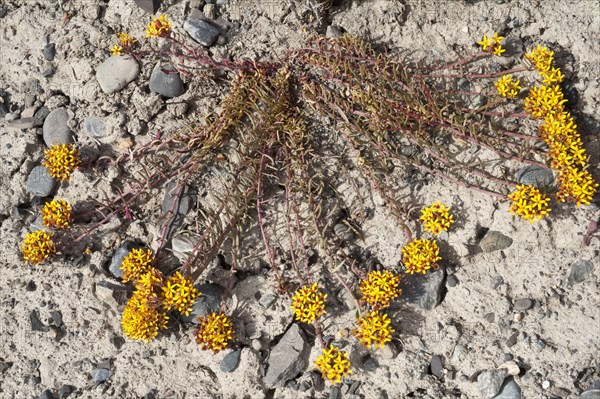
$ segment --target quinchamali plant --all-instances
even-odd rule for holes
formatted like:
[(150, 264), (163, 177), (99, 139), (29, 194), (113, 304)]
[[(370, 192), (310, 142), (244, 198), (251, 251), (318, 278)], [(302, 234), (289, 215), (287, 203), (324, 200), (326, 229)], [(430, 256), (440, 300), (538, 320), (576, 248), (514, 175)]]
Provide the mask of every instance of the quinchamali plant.
[[(174, 30), (167, 16), (161, 15), (148, 24), (143, 44), (122, 31), (112, 49), (113, 56), (169, 57), (182, 74), (219, 71), (230, 77), (229, 89), (214, 112), (195, 125), (158, 137), (109, 162), (105, 158), (92, 165), (97, 168), (115, 167), (126, 177), (124, 191), (106, 203), (97, 205), (97, 217), (90, 226), (79, 226), (70, 216), (70, 206), (54, 201), (41, 211), (50, 231), (37, 231), (26, 236), (22, 249), (24, 260), (37, 265), (61, 250), (56, 234), (70, 234), (71, 243), (83, 242), (115, 216), (131, 217), (131, 209), (152, 199), (152, 190), (168, 186), (172, 205), (161, 220), (160, 235), (150, 249), (133, 249), (123, 262), (123, 282), (131, 283), (133, 291), (120, 320), (127, 337), (148, 342), (169, 326), (169, 319), (190, 313), (194, 302), (203, 294), (194, 285), (208, 270), (212, 261), (226, 246), (232, 253), (232, 266), (220, 310), (200, 317), (196, 340), (202, 349), (218, 352), (234, 344), (234, 322), (227, 314), (226, 303), (238, 265), (241, 240), (253, 228), (261, 237), (264, 253), (277, 292), (290, 303), (290, 317), (313, 326), (323, 351), (315, 363), (325, 378), (338, 383), (352, 371), (348, 354), (326, 339), (322, 319), (328, 315), (327, 293), (317, 278), (322, 275), (346, 290), (357, 304), (356, 340), (367, 347), (381, 347), (393, 340), (394, 329), (389, 314), (391, 304), (401, 296), (401, 273), (425, 274), (438, 268), (442, 260), (436, 236), (451, 230), (454, 219), (452, 208), (438, 201), (423, 208), (419, 219), (411, 212), (415, 205), (397, 195), (415, 180), (438, 179), (491, 196), (495, 200), (507, 202), (507, 210), (532, 223), (550, 214), (550, 201), (589, 205), (598, 187), (588, 170), (585, 151), (559, 85), (564, 78), (550, 49), (539, 46), (525, 56), (524, 64), (508, 70), (491, 71), (495, 57), (505, 56), (501, 35), (483, 36), (477, 52), (454, 61), (431, 62), (399, 60), (397, 56), (378, 52), (362, 39), (346, 36), (336, 39), (311, 37), (304, 48), (290, 50), (275, 61), (217, 60)], [(361, 255), (335, 232), (334, 225), (352, 226), (350, 212), (334, 214), (336, 200), (332, 198), (331, 168), (353, 168), (381, 199), (404, 233), (404, 246), (398, 255), (398, 268), (371, 270), (359, 261)], [(165, 276), (157, 257), (168, 245), (177, 203), (193, 184), (208, 187), (217, 175), (220, 187), (209, 193), (196, 226), (199, 239), (179, 269)], [(552, 169), (559, 179), (556, 189), (520, 185), (490, 167), (470, 150), (474, 147), (492, 155), (509, 168), (531, 165)], [(80, 163), (77, 148), (71, 145), (49, 148), (44, 163), (53, 177), (65, 182)], [(527, 118), (539, 121), (539, 132), (515, 131), (506, 127)], [(286, 245), (275, 239), (274, 219), (284, 220)], [(485, 83), (485, 89), (475, 92), (456, 84), (461, 79), (469, 83)], [(318, 250), (321, 262), (309, 262), (310, 249)], [(336, 177), (352, 186), (351, 177), (336, 172)], [(359, 213), (366, 214), (364, 203), (358, 205)], [(336, 199), (342, 204), (350, 200), (344, 197)]]

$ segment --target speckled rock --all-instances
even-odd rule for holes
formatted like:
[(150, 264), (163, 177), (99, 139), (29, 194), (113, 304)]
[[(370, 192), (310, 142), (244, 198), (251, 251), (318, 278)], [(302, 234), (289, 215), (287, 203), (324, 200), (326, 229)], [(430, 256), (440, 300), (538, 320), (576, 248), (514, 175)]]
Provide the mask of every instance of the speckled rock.
[(44, 166), (36, 166), (31, 171), (26, 182), (26, 191), (34, 195), (41, 197), (45, 197), (51, 194), (56, 184), (56, 180), (51, 177)]

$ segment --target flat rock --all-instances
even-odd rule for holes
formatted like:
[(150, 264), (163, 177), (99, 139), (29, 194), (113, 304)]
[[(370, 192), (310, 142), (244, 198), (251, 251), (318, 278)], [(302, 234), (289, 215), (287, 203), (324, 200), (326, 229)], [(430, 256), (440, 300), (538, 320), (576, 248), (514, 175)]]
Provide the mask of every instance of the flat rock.
[(442, 360), (440, 356), (438, 355), (434, 355), (430, 363), (430, 367), (431, 373), (439, 379), (442, 379), (443, 375), (443, 369)]
[(124, 273), (121, 267), (124, 258), (130, 253), (132, 249), (140, 247), (134, 243), (130, 241), (125, 241), (115, 252), (112, 257), (109, 266), (109, 271), (115, 278), (120, 279)]
[(145, 11), (151, 14), (155, 14), (158, 10), (160, 6), (160, 0), (134, 0), (134, 3), (139, 7)]
[(107, 380), (111, 377), (113, 373), (109, 370), (104, 368), (96, 368), (90, 372), (90, 374), (95, 382), (97, 383), (101, 383), (106, 381)]
[(30, 312), (30, 325), (32, 330), (34, 331), (45, 332), (49, 331), (49, 327), (44, 324), (41, 320), (39, 314), (39, 310), (35, 309)]
[(500, 391), (507, 373), (506, 369), (501, 369), (497, 370), (487, 370), (480, 373), (477, 379), (477, 386), (480, 392), (483, 399), (490, 399), (495, 397)]
[(149, 87), (152, 92), (157, 93), (163, 96), (171, 98), (180, 96), (185, 92), (184, 85), (179, 72), (175, 67), (169, 64), (161, 65), (161, 63), (157, 63), (153, 70), (150, 78)]
[(482, 239), (479, 244), (481, 248), (484, 253), (488, 253), (496, 251), (505, 249), (511, 246), (513, 242), (513, 239), (497, 231), (489, 230)]
[[(179, 190), (176, 182), (172, 181), (166, 185), (164, 198), (162, 204), (162, 212), (165, 217), (172, 217), (168, 225), (166, 237), (170, 238), (175, 230), (181, 226), (186, 215), (193, 207), (195, 203), (196, 191), (191, 186), (185, 185), (178, 196)], [(170, 210), (173, 210), (173, 215), (166, 216)]]
[(110, 134), (106, 125), (105, 118), (95, 116), (91, 116), (84, 119), (83, 125), (83, 130), (88, 136), (96, 139), (100, 139), (105, 137)]
[(402, 294), (401, 298), (411, 303), (417, 304), (425, 309), (431, 310), (441, 302), (442, 296), (444, 289), (444, 283), (445, 272), (441, 267), (440, 269), (428, 272), (424, 275), (420, 274), (410, 274), (403, 276), (399, 285), (402, 290)]
[(103, 92), (107, 94), (111, 94), (123, 89), (131, 82), (136, 79), (140, 72), (140, 69), (137, 61), (132, 56), (126, 55), (120, 56), (112, 56), (99, 65), (96, 71), (96, 78)]
[(220, 364), (220, 371), (227, 373), (234, 371), (238, 366), (240, 359), (241, 350), (234, 350), (226, 355), (223, 359)]
[(26, 188), (27, 192), (40, 197), (46, 197), (50, 195), (54, 189), (56, 182), (49, 174), (44, 166), (37, 166), (32, 169), (29, 175), (26, 182)]
[(530, 309), (534, 304), (533, 300), (526, 298), (522, 298), (516, 300), (513, 305), (514, 309), (518, 311), (522, 311)]
[[(521, 399), (521, 390), (519, 386), (512, 377), (506, 379), (503, 383), (498, 394), (492, 399)], [(585, 399), (591, 399), (590, 397)]]
[(187, 323), (198, 324), (198, 316), (205, 316), (209, 313), (218, 312), (224, 290), (221, 286), (214, 284), (199, 284), (194, 286), (200, 291), (201, 295), (194, 303), (192, 306), (192, 310), (188, 316), (182, 316), (181, 320)]
[(555, 179), (552, 170), (549, 169), (531, 165), (528, 165), (521, 168), (516, 172), (515, 176), (515, 180), (519, 183), (533, 186), (537, 188), (543, 188), (548, 187), (552, 185)]
[(270, 388), (277, 386), (281, 386), (287, 381), (295, 377), (308, 366), (308, 358), (310, 350), (305, 334), (297, 324), (293, 324), (271, 351), (268, 362), (268, 368), (264, 380), (265, 385)]
[(213, 45), (217, 39), (220, 34), (220, 32), (218, 28), (209, 22), (201, 19), (190, 18), (184, 22), (184, 30), (196, 41), (204, 46), (208, 47)]
[(571, 285), (578, 284), (583, 282), (587, 279), (593, 274), (594, 266), (591, 261), (587, 260), (576, 260), (571, 266), (567, 280), (568, 284)]
[(68, 144), (73, 142), (73, 136), (71, 130), (68, 125), (69, 117), (69, 113), (67, 109), (63, 107), (51, 111), (45, 119), (43, 125), (43, 138), (45, 143), (49, 147), (60, 144)]
[(18, 119), (6, 122), (6, 127), (23, 130), (43, 125), (43, 121), (35, 117), (26, 117), (24, 118)]

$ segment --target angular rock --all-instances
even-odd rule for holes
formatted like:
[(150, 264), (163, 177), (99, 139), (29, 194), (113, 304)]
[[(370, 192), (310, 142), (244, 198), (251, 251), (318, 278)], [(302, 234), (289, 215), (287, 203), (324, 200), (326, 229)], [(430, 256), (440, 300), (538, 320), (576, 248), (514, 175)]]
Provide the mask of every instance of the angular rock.
[(308, 357), (310, 350), (306, 337), (304, 333), (297, 324), (293, 324), (277, 344), (271, 351), (268, 362), (268, 368), (264, 380), (265, 385), (270, 388), (277, 386), (281, 386), (287, 381), (295, 377), (308, 366)]
[(49, 174), (44, 166), (37, 166), (32, 169), (29, 175), (26, 182), (26, 188), (27, 192), (40, 197), (46, 197), (51, 194), (54, 189), (56, 182)]
[[(519, 386), (512, 377), (506, 379), (503, 383), (498, 394), (492, 399), (521, 399), (521, 390)], [(591, 399), (590, 397), (585, 399)]]
[(341, 391), (339, 387), (334, 385), (330, 389), (330, 393), (328, 399), (341, 399), (342, 396)]
[(200, 284), (195, 287), (200, 291), (201, 295), (194, 303), (191, 311), (188, 316), (182, 316), (180, 319), (186, 323), (198, 324), (198, 316), (206, 316), (206, 314), (218, 311), (220, 306), (222, 296), (224, 291), (222, 287), (215, 284)]
[(121, 56), (113, 56), (105, 60), (96, 70), (96, 78), (103, 92), (107, 94), (111, 94), (123, 89), (131, 82), (136, 79), (139, 74), (140, 70), (138, 63), (134, 58), (128, 55)]
[(32, 330), (35, 331), (45, 332), (49, 331), (49, 327), (44, 324), (41, 320), (39, 314), (39, 310), (35, 309), (30, 312), (30, 325)]
[(72, 133), (68, 125), (69, 117), (69, 113), (67, 109), (63, 107), (51, 111), (45, 119), (43, 125), (43, 137), (44, 141), (48, 147), (59, 144), (68, 144), (73, 142), (73, 138)]
[(430, 271), (425, 275), (417, 274), (410, 274), (403, 277), (400, 282), (400, 287), (402, 290), (402, 298), (410, 303), (415, 303), (425, 309), (430, 310), (437, 306), (441, 301), (444, 288), (444, 283), (445, 272), (442, 268), (438, 270)]
[(51, 390), (47, 389), (40, 394), (38, 398), (41, 399), (54, 399), (54, 396)]
[(46, 117), (50, 114), (50, 110), (45, 106), (42, 106), (35, 112), (34, 117), (42, 121), (44, 121)]
[(513, 239), (497, 231), (489, 230), (482, 239), (479, 244), (481, 248), (484, 253), (488, 253), (496, 251), (505, 249), (511, 246), (513, 242)]
[(220, 33), (219, 29), (209, 22), (201, 19), (190, 18), (184, 22), (184, 30), (196, 41), (204, 46), (209, 47), (213, 45), (217, 39)]
[(68, 398), (71, 393), (75, 390), (75, 387), (74, 387), (70, 385), (62, 385), (58, 392), (59, 396), (59, 399), (64, 399)]
[(83, 130), (88, 136), (96, 139), (100, 139), (105, 137), (109, 134), (108, 130), (106, 126), (105, 119), (101, 117), (91, 116), (85, 119), (83, 123)]
[(500, 391), (505, 378), (508, 372), (504, 369), (500, 369), (498, 370), (487, 370), (480, 373), (477, 379), (477, 386), (480, 392), (483, 399), (490, 399), (497, 395)]
[(220, 367), (220, 371), (227, 373), (234, 371), (237, 367), (239, 363), (240, 359), (241, 350), (238, 349), (231, 352), (226, 355), (221, 362)]
[(47, 61), (53, 61), (55, 57), (55, 43), (49, 43), (45, 45), (43, 51), (44, 56)]
[(17, 129), (24, 130), (43, 125), (43, 121), (35, 117), (27, 117), (25, 118), (17, 119), (12, 121), (8, 121), (6, 125), (7, 127)]
[(183, 94), (185, 90), (184, 87), (183, 82), (177, 69), (170, 64), (162, 65), (159, 61), (154, 68), (150, 78), (149, 87), (151, 91), (170, 98), (177, 97)]
[(379, 366), (378, 362), (372, 357), (368, 355), (363, 359), (362, 366), (366, 371), (372, 372), (376, 371)]
[(145, 11), (151, 14), (155, 14), (158, 10), (160, 6), (160, 0), (134, 0), (134, 3), (139, 7)]
[[(170, 221), (168, 225), (166, 237), (168, 238), (172, 236), (173, 231), (180, 227), (183, 222), (185, 216), (195, 204), (196, 191), (191, 186), (185, 185), (179, 195), (179, 189), (176, 182), (172, 181), (166, 185), (165, 194), (162, 205), (162, 211), (164, 216), (170, 218)], [(173, 211), (173, 215), (167, 215), (171, 210)], [(175, 201), (179, 201), (176, 204)]]
[(113, 373), (109, 370), (104, 368), (96, 368), (90, 372), (90, 374), (95, 382), (97, 383), (101, 383), (107, 380), (111, 377)]
[(276, 301), (277, 297), (277, 296), (271, 293), (267, 293), (263, 295), (262, 295), (260, 299), (259, 298), (259, 303), (263, 308), (267, 309)]
[(515, 176), (515, 180), (519, 183), (533, 186), (537, 188), (544, 188), (552, 185), (555, 179), (552, 170), (549, 169), (531, 165), (528, 165), (521, 168), (516, 172)]
[(579, 284), (583, 282), (593, 274), (594, 266), (591, 261), (587, 260), (576, 260), (571, 266), (567, 281), (569, 285)]

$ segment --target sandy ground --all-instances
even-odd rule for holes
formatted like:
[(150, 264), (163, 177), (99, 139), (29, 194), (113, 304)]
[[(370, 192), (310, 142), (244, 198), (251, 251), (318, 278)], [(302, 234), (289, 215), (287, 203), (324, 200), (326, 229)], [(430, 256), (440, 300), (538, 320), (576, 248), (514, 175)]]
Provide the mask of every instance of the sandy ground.
[[(592, 237), (590, 246), (582, 246), (583, 235), (590, 221), (600, 216), (597, 204), (581, 208), (562, 206), (550, 220), (532, 225), (508, 215), (507, 206), (440, 181), (431, 181), (420, 192), (420, 205), (440, 199), (460, 210), (460, 221), (442, 244), (445, 271), (455, 276), (459, 284), (448, 286), (441, 303), (430, 311), (402, 301), (393, 309), (399, 353), (372, 352), (379, 366), (369, 371), (357, 366), (350, 379), (360, 383), (354, 394), (361, 398), (480, 398), (476, 375), (514, 358), (521, 371), (514, 377), (525, 398), (575, 398), (600, 376), (600, 261), (598, 236)], [(37, 398), (46, 388), (56, 392), (67, 384), (73, 387), (72, 398), (140, 398), (154, 390), (156, 398), (327, 398), (331, 394), (329, 382), (322, 391), (313, 386), (312, 365), (321, 350), (313, 345), (308, 368), (284, 387), (270, 390), (263, 383), (270, 348), (292, 322), (288, 299), (279, 299), (266, 310), (258, 303), (257, 296), (272, 293), (271, 285), (250, 260), (228, 306), (239, 316), (235, 324), (242, 350), (239, 367), (231, 373), (221, 372), (220, 364), (227, 351), (214, 356), (199, 349), (190, 327), (175, 328), (147, 345), (122, 338), (119, 306), (101, 287), (103, 281), (117, 282), (105, 273), (105, 264), (126, 237), (145, 241), (157, 228), (139, 222), (122, 227), (115, 221), (113, 232), (97, 238), (91, 255), (83, 257), (75, 251), (40, 267), (26, 267), (17, 248), (40, 208), (24, 187), (30, 171), (41, 159), (44, 148), (40, 128), (21, 130), (9, 128), (0, 120), (0, 154), (2, 158), (0, 194), (0, 398)], [(3, 0), (0, 12), (0, 92), (9, 111), (19, 113), (29, 108), (66, 106), (72, 113), (71, 123), (77, 142), (98, 154), (147, 141), (152, 131), (172, 132), (203, 114), (223, 91), (223, 87), (204, 81), (186, 79), (187, 92), (176, 100), (186, 102), (192, 111), (185, 113), (149, 92), (146, 85), (154, 63), (142, 62), (142, 74), (124, 90), (110, 95), (102, 93), (93, 74), (121, 29), (140, 37), (150, 16), (129, 1), (45, 1)], [(597, 176), (600, 108), (600, 4), (595, 0), (551, 1), (433, 1), (336, 1), (331, 14), (331, 23), (403, 56), (449, 59), (468, 48), (484, 34), (501, 31), (523, 51), (541, 43), (570, 55), (564, 64), (579, 101), (571, 106), (592, 159), (592, 169)], [(216, 14), (236, 26), (226, 34), (225, 43), (210, 48), (215, 55), (262, 59), (272, 58), (289, 48), (301, 46), (309, 32), (282, 1), (221, 0)], [(379, 198), (372, 198), (376, 213), (360, 227), (365, 234), (364, 246), (384, 265), (397, 265), (403, 240), (401, 231), (383, 209)], [(97, 197), (103, 191), (114, 193), (110, 183), (119, 178), (114, 172), (100, 176), (76, 171), (72, 184), (59, 189), (57, 195), (77, 204)], [(105, 144), (94, 142), (82, 132), (82, 120), (91, 115), (108, 115), (115, 130)], [(496, 230), (514, 239), (511, 247), (486, 254), (475, 248), (486, 230)], [(339, 337), (340, 330), (351, 329), (355, 312), (340, 307), (325, 322), (325, 333)], [(166, 2), (160, 9), (168, 13), (179, 30), (192, 5), (188, 0)], [(591, 261), (593, 270), (582, 283), (567, 284), (573, 263)], [(45, 61), (42, 52), (44, 35), (57, 46), (54, 62)], [(96, 384), (89, 373), (100, 366), (113, 372), (107, 382)], [(434, 355), (441, 356), (443, 367), (441, 378), (431, 374), (430, 365)], [(533, 299), (533, 308), (520, 311), (514, 307), (515, 299)], [(350, 337), (344, 348), (360, 358), (363, 354)], [(37, 312), (43, 326), (34, 330), (31, 316)], [(56, 70), (49, 78), (41, 75), (50, 65)], [(65, 9), (73, 16), (66, 22), (63, 17)]]

